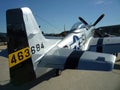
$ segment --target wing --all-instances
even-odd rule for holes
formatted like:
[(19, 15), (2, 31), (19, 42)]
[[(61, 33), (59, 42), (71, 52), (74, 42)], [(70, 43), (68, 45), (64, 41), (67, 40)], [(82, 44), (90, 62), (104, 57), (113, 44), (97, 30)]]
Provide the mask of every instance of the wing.
[(38, 67), (46, 67), (50, 68), (63, 69), (75, 69), (90, 70), (96, 70), (111, 71), (114, 65), (116, 57), (114, 55), (99, 53), (88, 51), (78, 51), (66, 49), (62, 48), (64, 49), (57, 49), (54, 51), (52, 50), (44, 56), (38, 64)]
[(109, 54), (119, 53), (120, 51), (120, 37), (107, 37), (103, 38), (93, 38), (90, 42), (89, 52), (90, 51), (100, 52), (103, 53), (111, 53)]

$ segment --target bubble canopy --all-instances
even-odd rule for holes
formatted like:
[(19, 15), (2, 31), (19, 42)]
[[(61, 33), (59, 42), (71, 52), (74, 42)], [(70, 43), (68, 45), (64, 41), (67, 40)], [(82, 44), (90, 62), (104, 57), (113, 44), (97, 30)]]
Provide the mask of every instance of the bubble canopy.
[(76, 23), (72, 26), (72, 27), (70, 31), (73, 31), (78, 29), (85, 28), (85, 26), (82, 22), (78, 22)]

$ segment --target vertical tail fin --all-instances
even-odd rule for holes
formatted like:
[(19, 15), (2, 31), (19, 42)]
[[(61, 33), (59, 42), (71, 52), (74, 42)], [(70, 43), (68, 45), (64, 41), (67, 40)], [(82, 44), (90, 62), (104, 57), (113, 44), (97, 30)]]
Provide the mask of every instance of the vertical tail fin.
[[(34, 68), (31, 55), (30, 50), (28, 39), (28, 37), (33, 37), (31, 36), (39, 32), (40, 34), (40, 31), (38, 31), (38, 26), (35, 25), (37, 25), (34, 19), (33, 20), (33, 16), (30, 14), (31, 16), (29, 17), (27, 17), (28, 13), (31, 13), (29, 9), (27, 8), (17, 8), (19, 9), (15, 9), (7, 10), (6, 14), (7, 26), (8, 43), (8, 50), (9, 56), (8, 54), (9, 62), (10, 74), (10, 78), (12, 83), (17, 85), (20, 84), (30, 81), (36, 78), (35, 71), (34, 73)], [(41, 33), (40, 36), (43, 40), (44, 38)], [(29, 31), (26, 30), (28, 29)], [(27, 14), (25, 14), (26, 12)], [(31, 17), (31, 19), (29, 18)]]
[(8, 56), (9, 60), (10, 74), (11, 82), (13, 82), (15, 84), (22, 84), (22, 83), (30, 81), (36, 78), (37, 77), (39, 77), (39, 75), (37, 75), (36, 70), (38, 68), (37, 65), (39, 62), (39, 61), (44, 55), (46, 53), (59, 42), (56, 40), (49, 40), (45, 39), (41, 32), (37, 23), (30, 9), (25, 7), (26, 8), (11, 9), (6, 12), (7, 27), (8, 43)]

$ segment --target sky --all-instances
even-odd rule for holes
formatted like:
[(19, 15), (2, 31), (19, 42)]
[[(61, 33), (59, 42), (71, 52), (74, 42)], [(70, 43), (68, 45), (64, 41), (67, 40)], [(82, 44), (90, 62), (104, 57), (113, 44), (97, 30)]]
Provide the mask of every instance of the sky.
[(6, 32), (6, 10), (14, 8), (29, 7), (32, 11), (35, 17), (38, 24), (39, 25), (41, 26), (41, 30), (46, 33), (59, 33), (63, 31), (64, 31), (64, 25), (66, 29), (66, 30), (70, 30), (70, 29), (74, 23), (79, 22), (79, 21), (78, 17), (80, 16), (86, 20), (87, 22), (91, 24), (95, 22), (95, 21), (100, 15), (104, 13), (105, 15), (105, 16), (96, 26), (96, 28), (101, 26), (116, 25), (120, 24), (120, 0), (1, 0), (0, 3), (0, 32)]

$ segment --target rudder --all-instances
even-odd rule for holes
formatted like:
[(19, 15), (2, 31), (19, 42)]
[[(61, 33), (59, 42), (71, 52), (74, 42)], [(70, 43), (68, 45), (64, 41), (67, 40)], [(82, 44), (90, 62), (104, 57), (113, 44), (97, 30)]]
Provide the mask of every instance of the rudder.
[(16, 85), (25, 83), (26, 82), (30, 81), (35, 79), (36, 77), (34, 70), (34, 69), (31, 56), (30, 51), (30, 49), (28, 41), (26, 29), (24, 21), (23, 14), (22, 10), (19, 8), (17, 9), (15, 9), (7, 10), (6, 14), (7, 26), (8, 44), (8, 55), (9, 61), (10, 75), (10, 79), (12, 83)]

